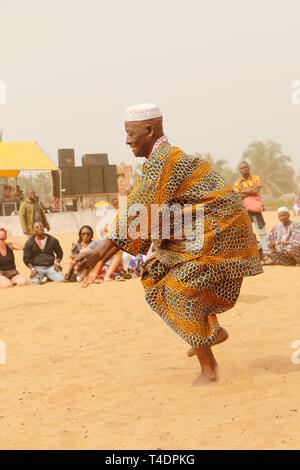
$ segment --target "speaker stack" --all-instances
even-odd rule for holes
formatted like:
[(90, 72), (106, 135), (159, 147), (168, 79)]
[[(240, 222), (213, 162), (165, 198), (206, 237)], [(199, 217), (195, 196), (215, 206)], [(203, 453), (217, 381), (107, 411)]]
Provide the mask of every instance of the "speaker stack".
[[(82, 167), (75, 167), (75, 160), (74, 149), (58, 149), (58, 163), (62, 173), (62, 181), (63, 197), (72, 196), (80, 196), (111, 193), (118, 193), (117, 169), (116, 165), (109, 165), (108, 154), (86, 154), (82, 156)], [(56, 198), (60, 197), (60, 187), (58, 171), (52, 171), (53, 189), (53, 193)]]
[(85, 166), (91, 166), (108, 165), (109, 163), (108, 158), (108, 154), (86, 154), (82, 156), (82, 165)]

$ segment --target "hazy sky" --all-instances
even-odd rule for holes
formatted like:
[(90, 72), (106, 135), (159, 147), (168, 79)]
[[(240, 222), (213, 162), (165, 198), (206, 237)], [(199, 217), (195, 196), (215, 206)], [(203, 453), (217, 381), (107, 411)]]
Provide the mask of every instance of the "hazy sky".
[(300, 105), (291, 105), (292, 82), (300, 78), (300, 0), (76, 0), (0, 0), (0, 80), (6, 81), (7, 105), (0, 105), (0, 128), (4, 128), (3, 139), (9, 141), (35, 140), (57, 163), (57, 148), (74, 147), (78, 165), (83, 153), (108, 152), (111, 163), (134, 160), (125, 144), (123, 121), (124, 111), (128, 105), (144, 102), (158, 103), (164, 115), (164, 126), (170, 142), (190, 153), (197, 151), (212, 153), (216, 158), (226, 158), (234, 166), (248, 145), (256, 139), (271, 139), (282, 144), (283, 151), (292, 157), (296, 169), (300, 168)]

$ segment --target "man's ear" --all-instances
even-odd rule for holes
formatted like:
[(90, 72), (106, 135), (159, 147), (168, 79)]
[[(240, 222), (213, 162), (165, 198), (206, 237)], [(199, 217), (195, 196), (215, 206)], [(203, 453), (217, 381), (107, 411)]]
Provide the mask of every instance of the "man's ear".
[(147, 131), (148, 131), (149, 137), (153, 137), (154, 133), (154, 126), (150, 124), (149, 123), (146, 127)]

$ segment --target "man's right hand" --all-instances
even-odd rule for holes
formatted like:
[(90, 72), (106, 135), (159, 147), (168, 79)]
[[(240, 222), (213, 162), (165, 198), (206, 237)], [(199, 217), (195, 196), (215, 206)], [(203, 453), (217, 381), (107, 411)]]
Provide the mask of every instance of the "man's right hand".
[(37, 276), (38, 275), (38, 271), (36, 269), (32, 269), (30, 273), (30, 278), (33, 278)]

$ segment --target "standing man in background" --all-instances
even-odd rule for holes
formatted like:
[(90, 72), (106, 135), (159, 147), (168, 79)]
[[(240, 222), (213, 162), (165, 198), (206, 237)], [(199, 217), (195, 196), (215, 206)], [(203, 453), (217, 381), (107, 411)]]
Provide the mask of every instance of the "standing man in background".
[(44, 211), (39, 202), (35, 192), (32, 188), (27, 191), (27, 199), (21, 203), (19, 211), (20, 222), (23, 230), (23, 234), (30, 236), (33, 234), (33, 225), (37, 222), (41, 222), (45, 228), (49, 231), (50, 227), (48, 222)]
[[(265, 226), (265, 222), (262, 213), (263, 209), (262, 200), (260, 195), (260, 191), (262, 187), (262, 183), (260, 177), (257, 175), (250, 175), (250, 169), (249, 164), (244, 161), (240, 163), (239, 170), (241, 174), (242, 178), (237, 181), (234, 186), (234, 190), (242, 197), (244, 204), (252, 221), (256, 227), (261, 240), (263, 251), (268, 251), (267, 234)], [(257, 205), (257, 208), (254, 206)]]

